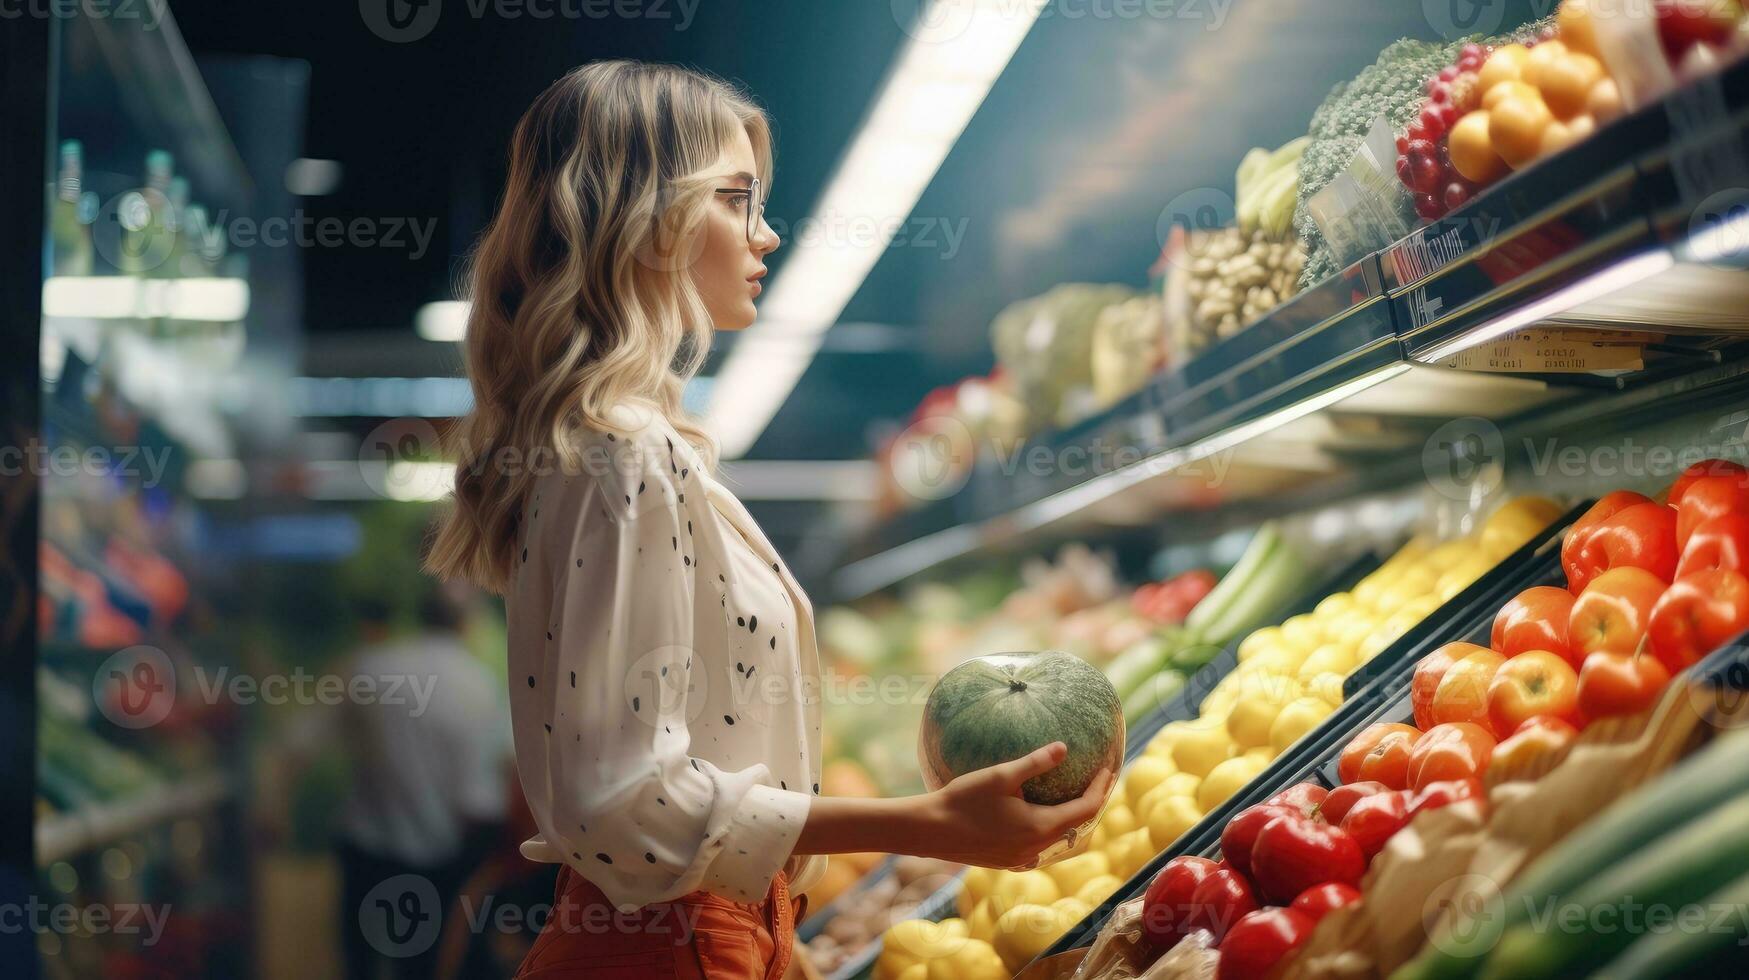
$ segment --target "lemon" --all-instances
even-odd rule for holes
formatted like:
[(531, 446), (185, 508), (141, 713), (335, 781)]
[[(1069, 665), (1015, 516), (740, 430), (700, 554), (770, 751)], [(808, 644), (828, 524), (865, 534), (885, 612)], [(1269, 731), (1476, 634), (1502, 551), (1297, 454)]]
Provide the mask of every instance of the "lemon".
[(1010, 972), (1017, 972), (1047, 948), (1079, 919), (1071, 919), (1062, 911), (1045, 904), (1025, 904), (1009, 910), (996, 919), (994, 948)]
[(1108, 844), (1106, 853), (1110, 856), (1112, 873), (1127, 880), (1143, 867), (1158, 852), (1152, 843), (1150, 831), (1146, 828), (1140, 828), (1115, 838)]
[(1282, 623), (1280, 628), (1282, 637), (1286, 644), (1308, 651), (1315, 648), (1323, 642), (1322, 624), (1310, 614), (1302, 614), (1293, 617)]
[(994, 922), (990, 900), (986, 898), (979, 901), (967, 919), (969, 937), (987, 942), (993, 941), (994, 935)]
[(1087, 845), (1090, 850), (1102, 850), (1105, 846), (1109, 839), (1109, 835), (1103, 826), (1096, 824), (1092, 832), (1086, 836)]
[(1129, 807), (1120, 804), (1108, 807), (1099, 822), (1106, 827), (1109, 837), (1116, 837), (1135, 829), (1138, 824), (1137, 818)]
[(1046, 870), (1035, 870), (1006, 873), (992, 888), (990, 896), (992, 915), (999, 917), (1007, 911), (1019, 906), (1028, 904), (1047, 905), (1061, 896), (1061, 890)]
[(1297, 679), (1303, 683), (1320, 674), (1327, 672), (1333, 672), (1344, 675), (1354, 667), (1354, 654), (1351, 648), (1332, 643), (1323, 645), (1313, 652), (1300, 666), (1295, 675)]
[(1386, 586), (1386, 582), (1376, 572), (1359, 581), (1351, 592), (1357, 604), (1370, 611), (1376, 611), (1378, 599)]
[(1193, 798), (1202, 778), (1186, 773), (1175, 773), (1149, 792), (1137, 806), (1134, 811), (1139, 826), (1150, 823), (1152, 812), (1166, 800), (1176, 796)]
[(1206, 813), (1239, 791), (1262, 771), (1270, 760), (1247, 753), (1220, 763), (1204, 780), (1197, 795), (1197, 806)]
[(962, 890), (974, 896), (974, 900), (980, 900), (988, 896), (995, 874), (993, 869), (973, 866), (968, 868), (962, 880)]
[(1324, 673), (1311, 678), (1305, 685), (1306, 694), (1321, 699), (1333, 708), (1340, 705), (1343, 700), (1344, 675), (1335, 673)]
[(910, 965), (897, 975), (897, 980), (928, 980), (929, 973), (927, 964), (921, 962)]
[(1349, 592), (1338, 592), (1330, 595), (1321, 600), (1314, 609), (1313, 615), (1327, 622), (1349, 614), (1359, 609), (1359, 604)]
[(1276, 716), (1286, 704), (1300, 696), (1302, 691), (1298, 682), (1290, 677), (1267, 676), (1259, 678), (1254, 690), (1248, 690), (1234, 706), (1227, 723), (1227, 731), (1234, 745), (1241, 750), (1268, 744), (1270, 727)]
[(1087, 917), (1093, 911), (1093, 904), (1086, 901), (1076, 896), (1066, 896), (1052, 904), (1052, 908), (1066, 915), (1074, 922), (1079, 922)]
[(1123, 886), (1123, 879), (1111, 874), (1107, 874), (1087, 881), (1075, 896), (1092, 905), (1097, 906)]
[(950, 953), (968, 938), (969, 932), (966, 921), (959, 919), (950, 919), (939, 922), (920, 919), (910, 919), (895, 923), (886, 930), (882, 937), (883, 946), (878, 965), (878, 972), (889, 977), (897, 977), (907, 968)]
[(1223, 726), (1192, 729), (1174, 745), (1173, 758), (1180, 774), (1187, 774), (1197, 777), (1203, 776), (1234, 753), (1234, 746), (1224, 725)]
[(1269, 626), (1253, 631), (1239, 645), (1236, 652), (1238, 661), (1244, 662), (1264, 651), (1280, 644), (1282, 635), (1279, 627)]
[(1282, 645), (1268, 650), (1240, 664), (1230, 676), (1246, 677), (1261, 673), (1291, 675), (1307, 657), (1310, 651), (1286, 645)]
[(1089, 852), (1061, 860), (1046, 869), (1059, 887), (1062, 896), (1074, 895), (1088, 880), (1110, 873), (1110, 863), (1106, 854), (1098, 851)]
[(1168, 798), (1150, 812), (1150, 818), (1147, 825), (1151, 842), (1157, 851), (1165, 849), (1201, 820), (1204, 812), (1195, 799), (1185, 796), (1174, 796)]
[(1333, 712), (1335, 707), (1321, 698), (1314, 696), (1305, 696), (1297, 699), (1284, 707), (1271, 725), (1268, 744), (1278, 756)]
[(1011, 973), (1006, 964), (990, 942), (967, 937), (956, 949), (944, 956), (932, 959), (927, 963), (926, 980), (1007, 980)]
[(1124, 777), (1124, 797), (1128, 802), (1132, 810), (1143, 796), (1176, 771), (1174, 765), (1167, 759), (1144, 756), (1132, 762)]

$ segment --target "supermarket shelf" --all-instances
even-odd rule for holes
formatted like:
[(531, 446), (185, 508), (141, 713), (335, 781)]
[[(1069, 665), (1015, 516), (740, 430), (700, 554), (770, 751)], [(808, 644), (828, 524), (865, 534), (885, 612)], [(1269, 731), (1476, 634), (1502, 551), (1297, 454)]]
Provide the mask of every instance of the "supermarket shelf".
[[(982, 455), (962, 490), (872, 530), (832, 580), (833, 597), (843, 600), (869, 594), (951, 561), (1058, 533), (1146, 525), (1169, 513), (1267, 499), (1292, 507), (1296, 493), (1364, 468), (1354, 464), (1418, 450), (1439, 422), (1471, 415), (1501, 423), (1706, 371), (1732, 359), (1749, 332), (1749, 218), (1743, 217), (1749, 184), (1749, 64), (1742, 64), (1616, 122), (1585, 143), (1506, 180), (1465, 206), (1296, 298), (1103, 414), (1070, 429), (1042, 435), (1006, 461)], [(1643, 368), (1599, 373), (1493, 373), (1448, 367), (1450, 357), (1532, 325), (1625, 334), (1644, 349)], [(1110, 461), (1108, 467), (1055, 465), (1069, 460)]]
[(41, 867), (95, 849), (174, 819), (204, 812), (226, 800), (234, 792), (230, 781), (218, 772), (183, 779), (153, 789), (127, 800), (99, 804), (39, 821), (35, 831), (36, 862)]
[(1208, 812), (1196, 825), (1156, 856), (1101, 905), (1042, 954), (1046, 957), (1091, 943), (1117, 905), (1140, 894), (1168, 861), (1183, 855), (1209, 855), (1218, 849), (1221, 832), (1233, 816), (1295, 782), (1322, 779), (1353, 735), (1366, 726), (1380, 720), (1404, 720), (1414, 666), (1427, 652), (1456, 639), (1486, 643), (1495, 614), (1503, 603), (1525, 588), (1556, 580), (1559, 575), (1559, 545), (1568, 527), (1589, 505), (1576, 506), (1374, 658), (1345, 685), (1345, 703), (1237, 793)]

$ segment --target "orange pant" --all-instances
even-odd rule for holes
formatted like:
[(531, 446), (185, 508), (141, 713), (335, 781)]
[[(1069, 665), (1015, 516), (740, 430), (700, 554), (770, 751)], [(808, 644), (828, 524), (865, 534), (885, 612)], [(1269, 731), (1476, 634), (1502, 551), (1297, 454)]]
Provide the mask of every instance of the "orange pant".
[(741, 903), (699, 890), (670, 902), (652, 904), (630, 913), (618, 913), (599, 888), (563, 864), (558, 874), (553, 912), (519, 969), (516, 980), (720, 980), (780, 980), (792, 959), (795, 915), (784, 872), (777, 873), (766, 897), (760, 903)]

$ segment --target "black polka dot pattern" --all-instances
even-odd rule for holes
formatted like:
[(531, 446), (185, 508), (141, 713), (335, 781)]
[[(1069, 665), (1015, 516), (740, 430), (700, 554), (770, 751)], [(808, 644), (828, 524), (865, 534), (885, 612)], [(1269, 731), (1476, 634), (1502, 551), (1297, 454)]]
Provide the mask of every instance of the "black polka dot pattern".
[[(813, 665), (798, 660), (795, 642), (778, 649), (785, 622), (761, 644), (757, 635), (774, 614), (799, 606), (784, 569), (760, 534), (742, 531), (743, 512), (700, 473), (708, 494), (694, 513), (677, 478), (691, 478), (675, 439), (666, 438), (667, 459), (660, 450), (644, 454), (639, 469), (577, 480), (602, 506), (564, 498), (552, 506), (535, 494), (527, 512), (535, 520), (550, 509), (555, 526), (527, 524), (517, 536), (520, 556), (556, 571), (550, 582), (508, 597), (513, 622), (545, 619), (547, 646), (522, 651), (512, 648), (512, 675), (524, 674), (533, 702), (517, 700), (518, 710), (542, 724), (548, 738), (522, 742), (554, 746), (553, 736), (589, 734), (593, 756), (564, 762), (593, 778), (647, 763), (653, 791), (633, 797), (643, 809), (620, 809), (594, 834), (564, 842), (573, 846), (555, 853), (618, 867), (623, 881), (668, 882), (667, 869), (688, 867), (694, 856), (676, 827), (702, 832), (703, 848), (733, 849), (740, 858), (715, 866), (704, 882), (711, 891), (749, 901), (760, 892), (750, 875), (763, 871), (769, 842), (794, 832), (787, 817), (789, 803), (759, 805), (735, 817), (714, 811), (715, 772), (736, 773), (760, 763), (772, 770), (767, 780), (788, 794), (790, 778), (807, 787), (818, 726), (787, 699), (751, 697), (753, 680), (798, 679)], [(600, 660), (632, 665), (653, 651), (678, 644), (697, 647), (697, 655), (657, 662), (663, 697), (646, 716), (635, 684), (620, 699), (610, 696), (629, 686), (592, 665)], [(708, 575), (718, 581), (721, 631), (667, 600), (673, 595), (708, 611), (708, 594), (695, 594)], [(586, 782), (560, 788), (556, 778), (550, 806), (590, 807), (602, 804)], [(714, 766), (709, 779), (679, 778), (667, 752), (683, 752), (694, 774)], [(670, 708), (669, 666), (684, 666), (680, 704)], [(730, 664), (735, 687), (701, 684), (695, 666), (714, 680)], [(652, 448), (642, 434), (628, 438), (627, 459), (633, 448)], [(541, 690), (540, 677), (565, 679), (559, 690)], [(563, 826), (577, 817), (549, 812), (540, 816)], [(549, 551), (573, 548), (571, 569)], [(772, 745), (800, 746), (795, 761)], [(623, 497), (624, 513), (604, 503), (611, 496)], [(633, 573), (639, 578), (619, 584), (607, 577)], [(666, 556), (658, 545), (663, 532), (671, 538)], [(630, 873), (640, 858), (651, 871)], [(544, 761), (549, 768), (561, 760), (555, 752)], [(621, 764), (618, 753), (641, 755)], [(683, 533), (690, 548), (678, 548)]]

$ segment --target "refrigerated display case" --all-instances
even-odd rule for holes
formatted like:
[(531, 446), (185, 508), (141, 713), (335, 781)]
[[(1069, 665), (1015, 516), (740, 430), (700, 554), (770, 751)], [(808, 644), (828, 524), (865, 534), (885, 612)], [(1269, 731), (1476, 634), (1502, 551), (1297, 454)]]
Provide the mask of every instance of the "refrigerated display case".
[[(1329, 766), (1361, 726), (1402, 716), (1415, 666), (1448, 641), (1486, 645), (1501, 605), (1528, 586), (1560, 582), (1559, 547), (1591, 500), (1625, 489), (1660, 497), (1689, 463), (1747, 457), (1749, 218), (1741, 205), (1749, 158), (1749, 68), (1735, 34), (1705, 71), (1678, 70), (1577, 140), (1534, 153), (1504, 177), (1471, 188), (1409, 227), (1242, 325), (1168, 355), (1168, 363), (1116, 403), (1038, 425), (1014, 438), (948, 398), (919, 408), (916, 442), (941, 453), (951, 492), (916, 493), (915, 454), (891, 453), (897, 496), (911, 496), (845, 555), (830, 597), (852, 609), (876, 610), (1073, 543), (1110, 552), (1119, 582), (1144, 582), (1170, 560), (1224, 569), (1234, 558), (1218, 542), (1277, 521), (1328, 570), (1368, 552), (1383, 563), (1349, 584), (1311, 586), (1296, 615), (1262, 620), (1257, 634), (1309, 636), (1299, 661), (1330, 646), (1353, 648), (1328, 701), (1273, 744), (1232, 746), (1232, 705), (1248, 696), (1220, 690), (1264, 645), (1242, 634), (1173, 699), (1171, 721), (1190, 727), (1200, 715), (1222, 730), (1227, 761), (1260, 752), (1250, 768), (1162, 819), (1163, 837), (1113, 850), (1111, 834), (1092, 846), (1115, 882), (1079, 894), (1058, 880), (1034, 889), (974, 871), (943, 889), (958, 898), (917, 907), (945, 924), (890, 933), (902, 948), (888, 954), (881, 939), (838, 965), (834, 976), (893, 976), (971, 938), (990, 943), (1008, 973), (1064, 977), (1125, 901), (1135, 901), (1174, 855), (1218, 856), (1220, 834), (1232, 816), (1301, 780), (1335, 781)], [(1210, 771), (1195, 759), (1175, 759), (1163, 712), (1130, 746), (1125, 773), (1145, 758), (1150, 789), (1167, 773), (1206, 785)], [(1524, 29), (1525, 53), (1585, 51), (1567, 12)], [(1002, 926), (987, 903), (994, 894), (1029, 896), (1036, 921)], [(1489, 520), (1534, 497), (1537, 520), (1490, 542)], [(1148, 829), (1119, 780), (1115, 836)], [(1132, 455), (1106, 468), (1057, 466), (1066, 458), (1094, 459), (1115, 444)], [(1351, 607), (1382, 615), (1370, 634), (1343, 619)], [(998, 375), (977, 381), (1012, 399), (1025, 390)], [(1174, 232), (1156, 269), (1185, 261)], [(936, 655), (948, 662), (983, 651), (965, 644)], [(1288, 672), (1300, 696), (1324, 689)], [(1037, 645), (1055, 645), (1063, 634), (1044, 631)], [(1078, 883), (1098, 859), (1067, 875)], [(1471, 72), (1498, 49), (1480, 49)]]
[(31, 930), (39, 970), (44, 976), (239, 975), (250, 972), (252, 872), (247, 824), (248, 740), (234, 702), (211, 694), (210, 678), (247, 664), (248, 576), (207, 545), (217, 508), (247, 509), (243, 461), (273, 438), (247, 416), (250, 402), (277, 382), (252, 347), (267, 346), (251, 296), (283, 289), (277, 258), (258, 273), (228, 227), (258, 203), (256, 186), (168, 12), (160, 19), (84, 16), (47, 18), (48, 90), (40, 277), (40, 335), (33, 331), (41, 428), (28, 464), (38, 482), (41, 527), (31, 560), (38, 566), (34, 668), (36, 784), (33, 798), (35, 893), (50, 906), (109, 910), (115, 919)]

